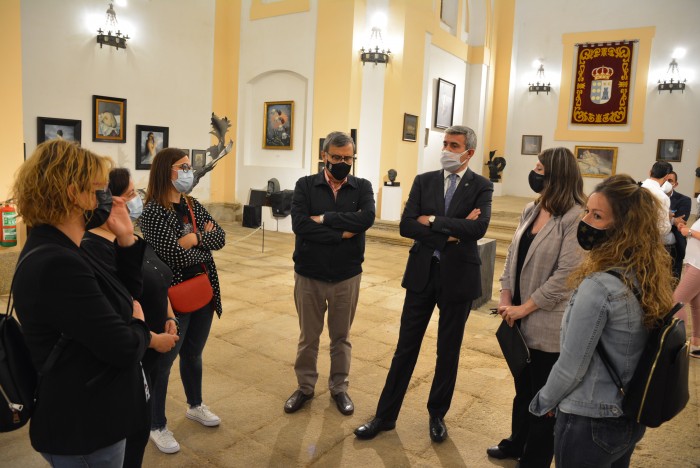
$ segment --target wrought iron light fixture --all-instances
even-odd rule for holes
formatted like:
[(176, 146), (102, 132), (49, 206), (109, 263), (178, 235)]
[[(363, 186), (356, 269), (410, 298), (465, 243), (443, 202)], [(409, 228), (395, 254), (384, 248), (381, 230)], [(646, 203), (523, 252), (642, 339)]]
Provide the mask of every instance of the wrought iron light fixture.
[(529, 92), (536, 92), (537, 95), (540, 92), (545, 92), (548, 94), (551, 90), (550, 83), (545, 84), (544, 68), (543, 64), (540, 64), (538, 69), (536, 73), (536, 83), (529, 83)]
[[(112, 2), (106, 12), (105, 30), (106, 28), (107, 30), (106, 34), (100, 27), (97, 32), (97, 41), (100, 45), (100, 49), (104, 45), (112, 46), (118, 49), (122, 48), (126, 49), (127, 40), (129, 39), (129, 35), (123, 35), (119, 29), (118, 31), (118, 23)], [(113, 35), (112, 28), (117, 31)]]
[(672, 58), (666, 73), (666, 79), (662, 81), (658, 80), (658, 88), (659, 94), (663, 91), (669, 91), (670, 94), (675, 90), (679, 90), (683, 93), (686, 86), (686, 81), (684, 78), (681, 82), (681, 79), (676, 58)]
[(387, 64), (390, 58), (391, 52), (387, 47), (386, 51), (384, 48), (380, 49), (380, 45), (382, 44), (382, 40), (381, 29), (378, 27), (373, 27), (371, 34), (370, 41), (376, 44), (373, 49), (370, 45), (366, 51), (364, 47), (361, 48), (360, 53), (361, 53), (360, 58), (363, 63), (363, 65), (368, 62), (376, 64), (380, 63)]

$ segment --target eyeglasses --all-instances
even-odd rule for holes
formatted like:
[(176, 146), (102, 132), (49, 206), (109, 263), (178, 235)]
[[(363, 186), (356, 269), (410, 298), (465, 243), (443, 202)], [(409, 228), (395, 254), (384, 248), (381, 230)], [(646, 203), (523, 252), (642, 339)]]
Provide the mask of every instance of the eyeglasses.
[(340, 163), (341, 161), (349, 165), (353, 163), (356, 159), (356, 157), (354, 156), (348, 156), (336, 155), (328, 153), (327, 153), (329, 157), (333, 163)]
[(181, 169), (184, 173), (188, 173), (192, 168), (192, 166), (190, 164), (186, 163), (181, 163), (183, 164), (175, 165), (170, 166), (174, 168), (179, 168), (180, 171)]

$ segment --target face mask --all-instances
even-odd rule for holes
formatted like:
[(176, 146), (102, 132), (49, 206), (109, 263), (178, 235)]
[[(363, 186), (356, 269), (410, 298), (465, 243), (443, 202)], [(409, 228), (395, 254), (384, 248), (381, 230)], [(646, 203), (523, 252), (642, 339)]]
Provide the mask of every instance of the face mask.
[(107, 220), (111, 212), (112, 204), (112, 196), (110, 190), (98, 190), (95, 192), (98, 205), (94, 210), (84, 210), (85, 228), (87, 230), (91, 230), (103, 225)]
[(598, 229), (588, 224), (581, 220), (578, 226), (577, 233), (577, 237), (579, 244), (583, 249), (588, 251), (599, 245), (607, 239), (608, 233), (606, 229)]
[(349, 165), (343, 162), (337, 163), (332, 163), (327, 160), (326, 163), (326, 167), (335, 180), (341, 181), (345, 179), (348, 175), (351, 169), (351, 165)]
[(528, 177), (529, 186), (535, 193), (539, 193), (544, 189), (544, 184), (545, 176), (536, 172), (533, 170), (531, 170)]
[(194, 175), (192, 169), (187, 172), (182, 170), (178, 170), (178, 177), (176, 180), (172, 180), (172, 183), (178, 192), (183, 193), (187, 193), (191, 190), (194, 179)]
[(141, 216), (143, 209), (143, 203), (140, 196), (138, 194), (126, 203), (128, 209), (130, 218), (134, 220), (139, 218)]
[(461, 157), (467, 151), (460, 153), (455, 153), (447, 151), (442, 151), (441, 156), (440, 162), (443, 169), (450, 173), (454, 173), (462, 166)]
[(661, 187), (661, 189), (665, 194), (669, 194), (672, 191), (673, 187), (667, 179)]

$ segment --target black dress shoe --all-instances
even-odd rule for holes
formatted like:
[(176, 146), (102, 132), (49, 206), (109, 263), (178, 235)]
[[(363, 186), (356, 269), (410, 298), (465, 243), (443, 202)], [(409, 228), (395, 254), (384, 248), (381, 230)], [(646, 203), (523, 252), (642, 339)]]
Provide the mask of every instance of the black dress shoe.
[(284, 408), (285, 413), (293, 413), (299, 410), (303, 406), (305, 402), (312, 399), (314, 395), (312, 392), (309, 396), (305, 394), (300, 390), (296, 390), (288, 399), (285, 403)]
[(430, 428), (430, 436), (433, 441), (439, 443), (444, 441), (447, 437), (447, 430), (443, 418), (439, 417), (432, 417), (431, 415), (429, 424)]
[(507, 458), (517, 459), (520, 455), (514, 454), (509, 451), (504, 447), (498, 445), (487, 448), (487, 456), (498, 459), (509, 459)]
[(337, 407), (340, 412), (344, 415), (349, 415), (353, 414), (354, 410), (354, 405), (348, 394), (344, 391), (332, 396), (335, 401)]
[(354, 432), (357, 438), (367, 440), (372, 439), (381, 432), (384, 431), (393, 430), (396, 425), (395, 421), (387, 421), (380, 418), (374, 418), (374, 419), (361, 426), (357, 428)]

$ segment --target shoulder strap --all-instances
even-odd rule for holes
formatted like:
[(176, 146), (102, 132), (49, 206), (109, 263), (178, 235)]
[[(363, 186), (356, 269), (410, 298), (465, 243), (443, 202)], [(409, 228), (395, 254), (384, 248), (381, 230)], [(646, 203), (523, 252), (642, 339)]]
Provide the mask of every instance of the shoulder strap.
[[(68, 336), (62, 333), (59, 339), (52, 349), (48, 357), (39, 371), (39, 378), (53, 367), (69, 340)], [(14, 304), (12, 299), (14, 282), (17, 272), (24, 261), (33, 254), (51, 247), (47, 244), (42, 244), (30, 250), (23, 256), (19, 260), (16, 265), (11, 284), (8, 300), (6, 314), (6, 319), (14, 313)]]
[(194, 232), (196, 233), (198, 230), (196, 222), (196, 220), (193, 209), (188, 197), (185, 196), (185, 200), (190, 214)]

